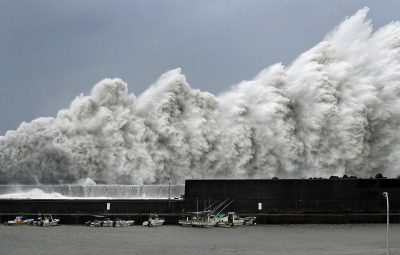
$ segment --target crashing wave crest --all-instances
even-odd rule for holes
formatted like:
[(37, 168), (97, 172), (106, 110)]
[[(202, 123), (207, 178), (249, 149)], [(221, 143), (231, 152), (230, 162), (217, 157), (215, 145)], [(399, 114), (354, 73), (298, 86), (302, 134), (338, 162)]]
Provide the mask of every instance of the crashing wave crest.
[(128, 92), (127, 84), (119, 79), (106, 79), (95, 85), (89, 96), (79, 96), (72, 102), (70, 107), (59, 112), (56, 118), (38, 118), (29, 123), (22, 123), (17, 130), (8, 132), (0, 138), (0, 178), (8, 181), (37, 178), (41, 180), (78, 179), (90, 178), (108, 183), (131, 183), (135, 184), (164, 183), (169, 176), (177, 184), (188, 178), (266, 178), (276, 176), (283, 178), (340, 175), (346, 174), (365, 177), (381, 171), (388, 176), (399, 175), (400, 146), (400, 26), (398, 22), (391, 23), (373, 32), (371, 23), (366, 18), (368, 9), (364, 8), (343, 22), (321, 42), (300, 56), (288, 67), (276, 64), (265, 69), (251, 81), (244, 81), (218, 96), (191, 88), (180, 69), (171, 70), (161, 76), (157, 82), (137, 98)]

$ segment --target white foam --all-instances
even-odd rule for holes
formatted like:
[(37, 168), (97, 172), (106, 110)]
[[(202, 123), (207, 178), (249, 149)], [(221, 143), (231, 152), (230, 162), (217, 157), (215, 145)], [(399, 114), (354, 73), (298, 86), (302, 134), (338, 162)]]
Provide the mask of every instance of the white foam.
[(0, 199), (64, 199), (71, 198), (62, 195), (59, 193), (47, 193), (39, 189), (32, 189), (32, 190), (25, 192), (24, 192), (5, 194), (0, 195)]
[(184, 185), (115, 185), (83, 185), (75, 184), (73, 185), (0, 185), (0, 199), (166, 199), (170, 196), (173, 198), (180, 198), (184, 193)]
[(107, 183), (136, 184), (166, 183), (169, 177), (173, 183), (181, 183), (188, 178), (248, 178), (329, 176), (346, 174), (367, 177), (379, 172), (392, 178), (399, 174), (400, 154), (400, 45), (400, 26), (398, 22), (388, 24), (374, 32), (370, 21), (366, 19), (368, 9), (364, 8), (343, 22), (321, 42), (300, 56), (288, 67), (277, 64), (265, 69), (251, 81), (244, 81), (218, 96), (192, 89), (179, 69), (172, 70), (162, 75), (158, 81), (137, 98), (128, 92), (128, 85), (120, 79), (105, 79), (94, 86), (90, 95), (77, 97), (68, 108), (60, 111), (56, 118), (39, 118), (27, 123), (22, 123), (17, 130), (7, 132), (5, 136), (0, 138), (0, 179), (8, 181), (24, 179), (53, 180), (77, 180), (89, 178)]

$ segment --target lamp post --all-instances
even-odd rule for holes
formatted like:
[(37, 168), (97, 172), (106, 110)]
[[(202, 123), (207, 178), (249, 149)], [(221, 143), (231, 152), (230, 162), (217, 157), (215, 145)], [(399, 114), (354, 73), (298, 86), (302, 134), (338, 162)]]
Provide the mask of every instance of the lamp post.
[(387, 231), (386, 235), (387, 251), (387, 255), (389, 255), (389, 199), (388, 192), (383, 192), (382, 195), (386, 198), (387, 210)]

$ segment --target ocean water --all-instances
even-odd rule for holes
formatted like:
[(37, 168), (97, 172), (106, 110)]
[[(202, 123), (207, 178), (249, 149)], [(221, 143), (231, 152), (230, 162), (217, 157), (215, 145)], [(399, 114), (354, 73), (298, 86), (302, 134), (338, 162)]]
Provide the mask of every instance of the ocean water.
[[(109, 255), (128, 254), (161, 254), (165, 255), (188, 254), (248, 254), (311, 255), (346, 254), (359, 255), (386, 254), (386, 229), (384, 224), (367, 224), (363, 225), (258, 225), (253, 227), (219, 228), (200, 229), (194, 228), (185, 228), (178, 226), (165, 226), (150, 228), (139, 226), (120, 228), (92, 228), (84, 226), (68, 225), (47, 228), (26, 226), (14, 227), (0, 226), (0, 255), (9, 255), (38, 254), (45, 255), (94, 254), (98, 255), (105, 254)], [(392, 225), (390, 231), (390, 254), (400, 254), (400, 225)]]

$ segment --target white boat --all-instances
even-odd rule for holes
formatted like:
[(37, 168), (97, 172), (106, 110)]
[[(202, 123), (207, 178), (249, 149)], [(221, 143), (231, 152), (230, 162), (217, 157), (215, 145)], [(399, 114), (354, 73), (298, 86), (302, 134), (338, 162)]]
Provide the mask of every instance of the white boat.
[(218, 221), (218, 220), (213, 219), (209, 218), (211, 219), (203, 220), (204, 219), (194, 220), (191, 222), (191, 226), (193, 227), (199, 227), (203, 228), (214, 227), (217, 225)]
[(101, 227), (102, 225), (101, 221), (97, 220), (91, 220), (93, 221), (88, 221), (85, 223), (87, 226), (94, 227)]
[(44, 220), (43, 218), (41, 222), (39, 222), (39, 226), (47, 227), (48, 226), (58, 226), (60, 221), (60, 219), (53, 218), (52, 215), (44, 215)]
[(189, 217), (186, 217), (186, 219), (182, 219), (178, 221), (178, 225), (179, 224), (184, 227), (191, 227), (192, 225), (192, 219), (189, 219)]
[(107, 227), (111, 227), (112, 225), (112, 221), (104, 216), (98, 215), (94, 215), (92, 219), (86, 222), (85, 225), (92, 227), (103, 227), (103, 226)]
[(194, 212), (190, 213), (195, 215), (191, 218), (192, 219), (186, 218), (186, 220), (181, 220), (178, 222), (181, 226), (185, 226), (200, 227), (205, 228), (217, 226), (220, 220), (220, 214), (225, 208), (231, 204), (234, 200), (231, 200), (228, 198), (218, 205), (212, 209), (213, 205), (218, 201), (216, 201), (208, 206), (205, 210), (201, 211)]
[(241, 219), (243, 219), (243, 224), (247, 226), (253, 226), (257, 224), (255, 222), (256, 218), (257, 217), (246, 217)]
[(91, 222), (89, 226), (94, 227), (113, 227), (113, 221), (109, 220), (111, 219), (106, 218), (103, 220), (95, 220)]
[(149, 218), (148, 220), (143, 222), (143, 226), (149, 226), (147, 227), (156, 226), (160, 226), (164, 224), (165, 220), (161, 218), (159, 218), (157, 214), (150, 214)]
[(239, 217), (235, 212), (228, 212), (226, 216), (220, 217), (217, 225), (223, 227), (224, 227), (243, 226), (244, 222), (244, 220)]
[(91, 217), (95, 218), (86, 222), (85, 223), (86, 226), (95, 227), (122, 227), (133, 226), (134, 224), (134, 220), (124, 220), (120, 219), (112, 220), (110, 218), (106, 218), (105, 216), (98, 215), (96, 215)]
[(113, 224), (114, 227), (122, 227), (133, 226), (134, 224), (134, 220), (124, 220), (118, 219), (114, 221)]
[(113, 226), (113, 222), (109, 220), (101, 221), (97, 220), (95, 220), (91, 222), (88, 225), (88, 226), (93, 227), (111, 227)]
[(22, 216), (16, 216), (15, 220), (11, 220), (4, 223), (6, 225), (10, 226), (14, 226), (27, 225), (29, 222), (29, 220), (24, 220)]
[(216, 218), (213, 214), (212, 216), (212, 211), (203, 211), (199, 212), (196, 212), (196, 216), (191, 220), (191, 225), (194, 227), (204, 227), (202, 228), (212, 227), (216, 226), (218, 222), (218, 218)]

